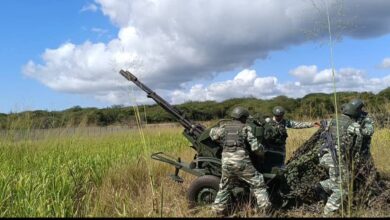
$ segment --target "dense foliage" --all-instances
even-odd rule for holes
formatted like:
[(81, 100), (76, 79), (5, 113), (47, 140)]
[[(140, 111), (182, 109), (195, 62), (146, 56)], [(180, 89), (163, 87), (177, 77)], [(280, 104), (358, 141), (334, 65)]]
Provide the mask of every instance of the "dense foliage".
[[(201, 102), (189, 102), (174, 106), (183, 111), (188, 118), (197, 121), (204, 121), (220, 119), (227, 117), (229, 112), (234, 106), (239, 105), (247, 107), (252, 114), (260, 112), (264, 115), (268, 115), (272, 112), (272, 108), (277, 105), (283, 106), (287, 111), (286, 118), (311, 119), (325, 118), (334, 113), (334, 94), (314, 93), (295, 99), (284, 96), (279, 96), (269, 100), (265, 100), (253, 98), (237, 98), (226, 100), (222, 102), (209, 101)], [(131, 126), (136, 124), (136, 118), (134, 113), (138, 108), (115, 105), (111, 107), (102, 109), (94, 108), (83, 108), (77, 106), (61, 111), (48, 111), (42, 110), (5, 114), (0, 114), (0, 128), (4, 129), (25, 128), (52, 128), (83, 125), (90, 126), (129, 125)], [(390, 95), (390, 87), (376, 94), (369, 92), (341, 92), (337, 94), (338, 105), (347, 102), (353, 98), (360, 98), (364, 100), (366, 104), (366, 108), (373, 116), (379, 125), (389, 125)], [(139, 106), (138, 110), (142, 123), (152, 123), (171, 122), (176, 120), (156, 104), (145, 106)]]

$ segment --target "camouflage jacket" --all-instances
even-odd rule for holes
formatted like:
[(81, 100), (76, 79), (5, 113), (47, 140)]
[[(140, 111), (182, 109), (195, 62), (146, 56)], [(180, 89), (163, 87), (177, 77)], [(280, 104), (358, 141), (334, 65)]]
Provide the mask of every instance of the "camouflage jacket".
[[(244, 138), (250, 146), (251, 151), (256, 152), (263, 151), (263, 147), (261, 143), (258, 142), (257, 138), (253, 135), (252, 130), (252, 128), (248, 125), (247, 124), (243, 127), (242, 132), (241, 132), (244, 137)], [(212, 128), (210, 131), (210, 135), (211, 139), (215, 141), (219, 141), (224, 138), (225, 132), (225, 126), (222, 122), (219, 127)]]

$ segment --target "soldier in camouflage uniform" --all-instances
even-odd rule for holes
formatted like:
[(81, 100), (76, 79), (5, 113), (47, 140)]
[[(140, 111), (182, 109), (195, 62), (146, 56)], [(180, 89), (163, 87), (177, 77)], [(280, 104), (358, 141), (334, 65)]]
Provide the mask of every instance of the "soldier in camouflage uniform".
[(226, 120), (221, 122), (219, 127), (213, 128), (211, 129), (210, 134), (211, 139), (219, 142), (223, 146), (222, 157), (222, 174), (218, 192), (211, 208), (219, 214), (225, 214), (231, 191), (234, 186), (233, 184), (237, 179), (248, 183), (257, 200), (258, 209), (267, 211), (271, 204), (268, 197), (267, 187), (262, 174), (256, 170), (251, 161), (249, 153), (262, 154), (264, 149), (261, 143), (259, 143), (252, 133), (251, 129), (252, 128), (245, 123), (249, 113), (245, 108), (237, 107), (232, 110), (231, 116), (234, 120)]
[[(284, 118), (285, 111), (283, 107), (279, 106), (275, 106), (273, 109), (273, 118), (266, 118), (265, 121), (278, 129), (280, 133), (278, 137), (273, 139), (271, 142), (267, 142), (266, 144), (266, 148), (269, 149), (279, 152), (285, 159), (286, 151), (286, 141), (288, 136), (287, 132), (287, 128), (299, 129), (306, 128), (310, 128), (315, 126), (319, 127), (319, 123), (317, 122), (298, 122), (293, 120), (285, 119)], [(282, 167), (284, 167), (284, 163), (283, 161)]]
[[(324, 215), (329, 216), (339, 209), (344, 196), (347, 192), (348, 185), (352, 176), (349, 176), (351, 171), (350, 158), (355, 150), (360, 147), (358, 142), (355, 141), (362, 135), (355, 130), (355, 123), (359, 115), (357, 110), (352, 104), (347, 104), (342, 107), (343, 114), (339, 117), (338, 122), (334, 119), (328, 121), (325, 129), (330, 135), (328, 140), (324, 140), (319, 155), (320, 164), (328, 169), (329, 178), (316, 185), (315, 190), (325, 200), (324, 195), (330, 195), (327, 200), (324, 210)], [(337, 123), (338, 125), (339, 129), (340, 148), (337, 144)]]
[(355, 198), (356, 202), (361, 204), (367, 202), (365, 199), (371, 196), (370, 186), (372, 185), (376, 178), (374, 177), (376, 172), (373, 158), (372, 158), (370, 150), (371, 138), (374, 132), (374, 123), (370, 116), (369, 116), (367, 112), (363, 111), (364, 105), (363, 101), (359, 99), (354, 99), (349, 102), (357, 111), (358, 116), (356, 122), (351, 125), (349, 132), (352, 134), (356, 134), (358, 137), (356, 141), (359, 146), (360, 146), (353, 158), (354, 166), (354, 187), (354, 191), (358, 192), (362, 196), (359, 198)]

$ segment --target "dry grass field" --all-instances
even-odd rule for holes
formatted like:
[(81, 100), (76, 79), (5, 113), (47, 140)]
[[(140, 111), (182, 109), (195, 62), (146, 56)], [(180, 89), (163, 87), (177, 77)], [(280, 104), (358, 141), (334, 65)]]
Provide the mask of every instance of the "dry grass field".
[[(161, 151), (188, 162), (192, 160), (195, 152), (189, 147), (189, 143), (181, 134), (182, 128), (177, 126), (166, 125), (162, 126), (149, 126), (142, 129), (132, 129), (108, 130), (81, 128), (75, 129), (71, 132), (67, 129), (60, 129), (49, 131), (43, 134), (37, 134), (32, 131), (26, 131), (22, 133), (13, 131), (3, 131), (0, 141), (0, 217), (7, 217), (188, 217), (212, 217), (213, 215), (206, 206), (196, 211), (188, 209), (186, 199), (186, 191), (190, 183), (195, 177), (185, 173), (179, 174), (186, 180), (180, 184), (173, 181), (167, 176), (175, 171), (173, 167), (150, 158), (151, 153)], [(387, 160), (390, 156), (390, 129), (382, 129), (375, 131), (372, 144), (372, 152), (377, 169), (384, 175), (390, 175), (390, 165)], [(287, 145), (287, 158), (306, 140), (315, 132), (315, 128), (309, 129), (289, 130), (289, 137)], [(284, 215), (291, 217), (316, 217), (321, 216), (322, 207), (309, 212), (303, 208), (290, 211)], [(379, 210), (368, 212), (356, 213), (355, 216), (390, 216), (390, 213)], [(249, 208), (239, 214), (244, 217), (251, 216)]]

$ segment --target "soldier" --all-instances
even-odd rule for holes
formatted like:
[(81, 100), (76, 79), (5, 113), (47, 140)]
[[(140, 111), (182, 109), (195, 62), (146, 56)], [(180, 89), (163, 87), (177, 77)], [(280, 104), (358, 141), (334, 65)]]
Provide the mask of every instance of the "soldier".
[(281, 167), (284, 167), (284, 163), (286, 152), (286, 141), (288, 136), (287, 132), (287, 128), (301, 129), (302, 128), (308, 128), (315, 127), (313, 126), (319, 127), (319, 123), (317, 122), (298, 122), (293, 120), (285, 119), (284, 118), (285, 110), (283, 107), (279, 106), (275, 106), (273, 109), (273, 118), (266, 118), (265, 121), (273, 126), (277, 127), (280, 134), (271, 141), (268, 141), (266, 144), (267, 149), (270, 149), (278, 151), (283, 157), (283, 163)]
[[(324, 127), (325, 129), (321, 136), (323, 143), (319, 153), (320, 164), (324, 166), (328, 169), (329, 178), (316, 185), (314, 189), (321, 198), (325, 200), (328, 195), (326, 204), (324, 208), (324, 215), (329, 216), (339, 209), (342, 201), (342, 195), (346, 195), (348, 182), (350, 177), (347, 175), (351, 172), (351, 167), (349, 162), (354, 150), (359, 147), (356, 141), (360, 135), (355, 129), (356, 124), (356, 120), (359, 116), (357, 108), (349, 103), (343, 106), (343, 112), (336, 123), (336, 119), (329, 120)], [(340, 147), (337, 144), (337, 135), (339, 135)]]
[(367, 186), (370, 186), (375, 179), (376, 172), (373, 159), (370, 150), (371, 138), (374, 132), (374, 123), (370, 116), (368, 116), (368, 113), (363, 110), (364, 106), (365, 106), (362, 100), (358, 99), (353, 99), (348, 103), (356, 109), (358, 116), (356, 122), (351, 125), (349, 132), (352, 134), (356, 134), (358, 137), (356, 141), (359, 148), (354, 156), (353, 160), (354, 166), (354, 183), (353, 187), (355, 191), (359, 191), (366, 195), (359, 199), (362, 199), (361, 203), (365, 203), (364, 198), (369, 196), (370, 192), (371, 191), (367, 190)]
[(216, 140), (223, 146), (222, 157), (222, 174), (218, 192), (212, 207), (217, 214), (226, 214), (226, 207), (229, 200), (231, 191), (233, 188), (233, 182), (238, 179), (247, 183), (248, 183), (256, 198), (258, 207), (261, 210), (267, 211), (271, 206), (268, 196), (267, 188), (262, 174), (256, 170), (251, 161), (249, 154), (253, 153), (261, 155), (264, 149), (261, 143), (259, 143), (252, 133), (251, 129), (252, 128), (245, 123), (249, 115), (249, 111), (242, 107), (235, 107), (231, 113), (232, 120), (222, 121), (219, 127), (213, 128), (210, 131), (210, 136), (212, 140)]

